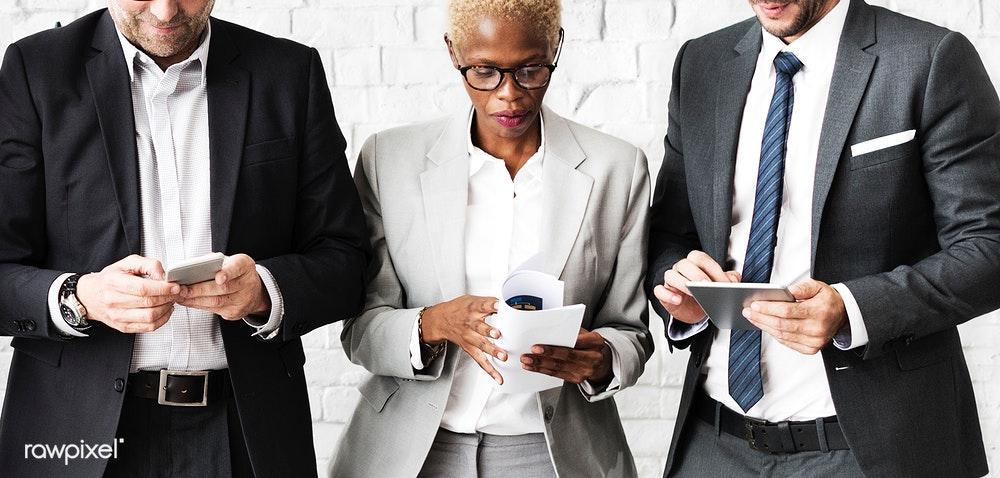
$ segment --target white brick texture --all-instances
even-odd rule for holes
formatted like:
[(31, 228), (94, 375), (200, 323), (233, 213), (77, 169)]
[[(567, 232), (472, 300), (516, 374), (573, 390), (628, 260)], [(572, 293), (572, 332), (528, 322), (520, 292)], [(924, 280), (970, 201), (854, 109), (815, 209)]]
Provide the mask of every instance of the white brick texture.
[[(465, 97), (459, 77), (451, 67), (441, 39), (444, 31), (444, 0), (218, 0), (214, 15), (275, 35), (288, 37), (321, 50), (339, 119), (349, 144), (348, 154), (353, 164), (357, 149), (367, 136), (386, 127), (425, 119), (455, 110)], [(686, 39), (699, 36), (750, 16), (747, 0), (564, 0), (565, 52), (546, 101), (555, 111), (630, 141), (646, 150), (654, 177), (662, 156), (671, 68), (677, 49)], [(651, 325), (658, 347), (638, 385), (616, 397), (641, 477), (660, 477), (675, 418), (687, 352), (668, 354), (661, 322), (655, 317)], [(318, 329), (304, 338), (308, 361), (306, 366), (319, 469), (323, 474), (359, 395), (355, 388), (366, 373), (346, 359), (339, 344), (339, 324)], [(991, 468), (1000, 469), (1000, 313), (976, 319), (960, 327), (976, 392)], [(920, 0), (877, 0), (872, 2), (960, 31), (975, 42), (995, 84), (1000, 85), (1000, 3), (996, 0), (951, 0), (943, 3)], [(103, 0), (0, 0), (0, 49), (26, 35), (69, 21), (106, 4)], [(0, 339), (0, 384), (5, 384), (12, 352), (6, 339)]]

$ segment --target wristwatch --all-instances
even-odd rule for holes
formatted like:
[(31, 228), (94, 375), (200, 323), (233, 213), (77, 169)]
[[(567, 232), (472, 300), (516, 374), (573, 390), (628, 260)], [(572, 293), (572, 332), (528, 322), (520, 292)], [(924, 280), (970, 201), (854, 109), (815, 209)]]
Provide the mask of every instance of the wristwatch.
[(80, 331), (88, 329), (90, 325), (86, 318), (87, 314), (87, 310), (79, 300), (76, 295), (76, 290), (81, 274), (74, 274), (66, 279), (61, 286), (59, 292), (59, 306), (61, 315), (67, 324), (75, 329)]

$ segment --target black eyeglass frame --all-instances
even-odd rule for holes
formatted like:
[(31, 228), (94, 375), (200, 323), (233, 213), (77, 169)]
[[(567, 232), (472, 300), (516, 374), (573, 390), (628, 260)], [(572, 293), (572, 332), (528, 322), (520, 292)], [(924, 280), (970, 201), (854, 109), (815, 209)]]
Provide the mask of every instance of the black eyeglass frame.
[[(564, 29), (560, 27), (559, 34), (559, 42), (554, 60), (551, 64), (533, 64), (523, 65), (512, 68), (502, 68), (493, 66), (477, 65), (460, 66), (457, 68), (468, 85), (472, 88), (478, 91), (494, 91), (503, 84), (505, 75), (510, 74), (518, 87), (527, 90), (534, 90), (544, 88), (549, 85), (553, 72), (557, 67), (563, 46), (564, 36)], [(471, 84), (467, 76), (467, 72), (475, 68), (490, 69), (499, 73), (500, 75), (496, 86), (486, 89), (476, 87)], [(526, 68), (536, 68), (539, 67), (549, 69), (549, 77), (544, 84), (534, 87), (527, 87), (518, 80), (516, 73), (519, 70)]]

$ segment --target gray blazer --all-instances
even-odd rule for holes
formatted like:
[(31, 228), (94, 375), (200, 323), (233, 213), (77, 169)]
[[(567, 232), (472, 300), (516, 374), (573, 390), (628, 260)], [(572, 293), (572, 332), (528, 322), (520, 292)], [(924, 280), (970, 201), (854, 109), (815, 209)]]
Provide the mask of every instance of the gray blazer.
[[(956, 325), (1000, 306), (1000, 102), (974, 46), (960, 34), (877, 7), (852, 0), (840, 44), (827, 109), (814, 115), (823, 123), (813, 196), (812, 269), (814, 278), (829, 283), (845, 282), (858, 302), (869, 334), (868, 346), (846, 352), (829, 345), (821, 352), (839, 420), (858, 463), (867, 476), (983, 476), (987, 468), (974, 394)], [(725, 258), (730, 227), (735, 152), (743, 108), (762, 41), (760, 24), (752, 19), (686, 43), (677, 56), (670, 102), (666, 153), (657, 184), (651, 216), (649, 288), (662, 279), (664, 271), (694, 248), (704, 250), (721, 263)], [(692, 349), (667, 471), (671, 468), (685, 423), (695, 419), (688, 414), (714, 333), (701, 333), (692, 340), (670, 345)], [(916, 130), (916, 140), (852, 158), (849, 145), (907, 130)]]
[[(363, 148), (354, 174), (366, 214), (375, 255), (363, 315), (346, 322), (342, 336), (343, 348), (352, 361), (373, 373), (359, 388), (362, 397), (344, 434), (331, 474), (338, 477), (415, 476), (420, 470), (438, 429), (449, 394), (456, 361), (464, 352), (450, 343), (444, 355), (417, 375), (411, 365), (409, 347), (415, 314), (419, 309), (466, 294), (464, 230), (468, 188), (468, 109), (450, 118), (383, 131), (368, 139)], [(561, 117), (543, 108), (546, 131), (546, 157), (544, 162), (543, 225), (540, 244), (546, 260), (545, 271), (566, 281), (566, 302), (587, 304), (583, 327), (600, 333), (619, 355), (621, 390), (635, 384), (653, 350), (642, 283), (645, 267), (649, 186), (646, 158), (639, 148)], [(636, 476), (636, 470), (611, 392), (590, 402), (575, 385), (569, 384), (537, 394), (555, 467), (562, 477)]]

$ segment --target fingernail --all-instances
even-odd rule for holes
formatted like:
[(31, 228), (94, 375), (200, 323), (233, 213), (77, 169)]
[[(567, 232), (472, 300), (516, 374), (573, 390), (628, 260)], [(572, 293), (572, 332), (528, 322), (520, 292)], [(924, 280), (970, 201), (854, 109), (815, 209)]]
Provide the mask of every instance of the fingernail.
[(760, 311), (760, 306), (758, 303), (754, 302), (755, 303), (752, 303), (750, 308), (754, 311)]
[(522, 364), (528, 365), (532, 363), (532, 359), (530, 357), (526, 356), (522, 356), (520, 360)]
[(751, 313), (750, 309), (746, 308), (745, 308), (742, 310), (742, 314), (745, 318), (750, 319), (751, 315)]
[(682, 301), (681, 297), (677, 295), (673, 295), (671, 298), (671, 303), (673, 303), (675, 305), (680, 305), (680, 304)]
[(539, 346), (533, 346), (532, 348), (532, 352), (536, 354), (541, 354), (545, 353), (545, 351), (543, 347)]
[(506, 361), (507, 359), (507, 354), (503, 352), (501, 352), (497, 354), (497, 358), (501, 360), (502, 361)]
[(180, 286), (175, 285), (170, 288), (171, 294), (175, 295), (181, 292), (182, 290)]
[(500, 334), (498, 330), (494, 329), (490, 331), (490, 336), (495, 339), (498, 339), (500, 336)]

